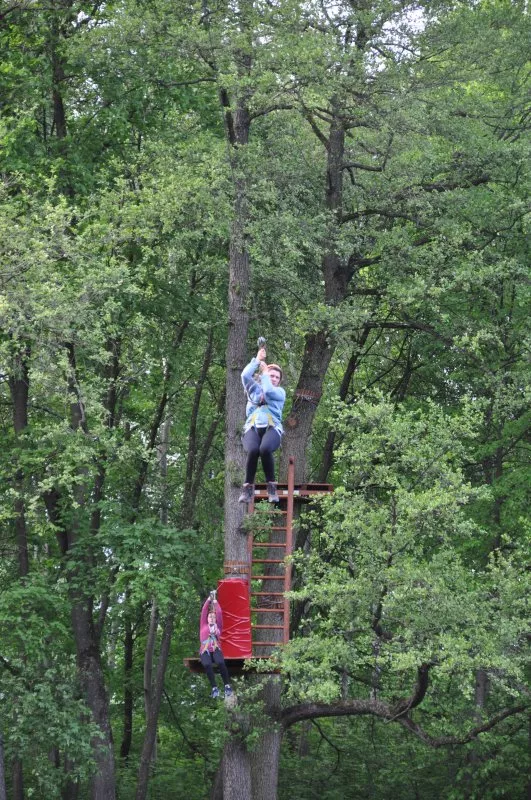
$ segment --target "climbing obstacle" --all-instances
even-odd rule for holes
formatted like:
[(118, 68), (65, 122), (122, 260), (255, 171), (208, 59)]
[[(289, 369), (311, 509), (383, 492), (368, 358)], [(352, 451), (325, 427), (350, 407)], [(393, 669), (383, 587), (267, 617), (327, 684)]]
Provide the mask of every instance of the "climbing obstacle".
[[(232, 675), (241, 673), (250, 658), (264, 662), (271, 658), (272, 652), (288, 642), (290, 637), (290, 604), (286, 594), (291, 590), (292, 568), (288, 557), (292, 554), (294, 546), (293, 527), (299, 510), (296, 506), (333, 492), (333, 485), (324, 483), (294, 484), (295, 467), (294, 458), (289, 458), (287, 482), (278, 484), (279, 503), (273, 508), (267, 502), (267, 484), (256, 483), (254, 497), (248, 508), (248, 515), (257, 515), (257, 511), (263, 511), (263, 525), (252, 520), (248, 527), (248, 563), (225, 563), (225, 574), (240, 575), (218, 581), (218, 597), (223, 613), (224, 622), (221, 643), (225, 661)], [(184, 664), (194, 672), (203, 672), (199, 658), (186, 658)]]

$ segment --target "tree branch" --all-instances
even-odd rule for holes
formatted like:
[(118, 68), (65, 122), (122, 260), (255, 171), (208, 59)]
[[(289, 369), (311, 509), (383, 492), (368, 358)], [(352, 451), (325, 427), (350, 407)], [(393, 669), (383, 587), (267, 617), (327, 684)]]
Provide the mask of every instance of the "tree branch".
[(256, 119), (259, 117), (264, 116), (274, 111), (281, 110), (290, 110), (294, 108), (293, 104), (280, 104), (275, 104), (263, 109), (250, 114), (249, 117), (251, 121)]
[(314, 133), (328, 151), (330, 147), (329, 141), (319, 128), (313, 116), (309, 111), (305, 109), (303, 113), (305, 118), (310, 125)]
[(282, 713), (280, 721), (284, 730), (296, 723), (308, 719), (331, 717), (371, 715), (388, 722), (397, 722), (430, 746), (434, 748), (461, 745), (476, 739), (479, 735), (492, 729), (506, 718), (528, 711), (528, 706), (524, 704), (510, 708), (503, 709), (481, 725), (476, 726), (462, 736), (432, 737), (419, 725), (406, 716), (409, 710), (422, 702), (426, 692), (427, 672), (431, 665), (422, 665), (419, 669), (419, 677), (410, 699), (400, 703), (398, 710), (381, 701), (374, 699), (364, 700), (356, 699), (334, 703), (304, 703), (286, 708)]
[(404, 219), (412, 222), (421, 227), (422, 223), (419, 219), (405, 213), (387, 211), (382, 209), (369, 208), (363, 210), (343, 215), (341, 219), (341, 223), (353, 221), (365, 216), (380, 216), (392, 219)]
[(342, 169), (349, 169), (351, 168), (375, 172), (383, 172), (383, 166), (375, 166), (371, 165), (363, 164), (359, 162), (347, 162), (342, 165)]
[(496, 714), (487, 721), (481, 725), (476, 726), (467, 733), (461, 736), (432, 737), (417, 724), (407, 717), (399, 717), (396, 721), (431, 747), (435, 748), (465, 744), (475, 739), (481, 734), (489, 731), (502, 721), (511, 716), (528, 711), (529, 706), (522, 705), (504, 709)]

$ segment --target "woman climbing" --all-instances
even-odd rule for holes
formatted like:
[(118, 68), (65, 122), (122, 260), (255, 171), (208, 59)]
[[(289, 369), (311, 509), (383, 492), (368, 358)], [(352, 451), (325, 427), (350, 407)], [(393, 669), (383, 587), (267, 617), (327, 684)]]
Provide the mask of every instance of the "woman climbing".
[(223, 623), (222, 611), (216, 597), (216, 592), (212, 591), (203, 605), (200, 620), (200, 659), (212, 688), (211, 693), (212, 698), (219, 698), (219, 693), (214, 672), (214, 665), (218, 665), (224, 684), (224, 691), (225, 697), (231, 697), (232, 691), (228, 670), (221, 650), (220, 639)]
[[(273, 453), (279, 448), (283, 431), (282, 422), (282, 413), (285, 400), (285, 391), (280, 385), (282, 378), (282, 371), (278, 364), (265, 364), (266, 353), (265, 346), (261, 345), (256, 355), (242, 371), (241, 378), (248, 400), (246, 410), (246, 419), (242, 441), (244, 449), (247, 454), (245, 481), (238, 502), (250, 503), (254, 496), (254, 484), (258, 460), (260, 456), (267, 484), (268, 501), (275, 504), (279, 501), (275, 476), (275, 469)], [(260, 374), (258, 380), (255, 376), (258, 369)]]

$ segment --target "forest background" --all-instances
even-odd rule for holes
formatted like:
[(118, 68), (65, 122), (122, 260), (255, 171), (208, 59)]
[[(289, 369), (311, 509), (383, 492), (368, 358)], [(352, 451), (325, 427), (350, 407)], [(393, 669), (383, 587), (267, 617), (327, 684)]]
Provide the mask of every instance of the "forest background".
[[(242, 800), (368, 798), (525, 798), (529, 789), (528, 582), (529, 309), (528, 303), (529, 15), (523, 0), (411, 3), (392, 0), (189, 2), (158, 0), (3, 0), (0, 9), (0, 522), (0, 799), (222, 798)], [(243, 476), (240, 434), (245, 405), (238, 375), (253, 353), (257, 335), (267, 336), (269, 356), (284, 366), (287, 423), (279, 469), (294, 454), (298, 480), (331, 481), (335, 494), (300, 519), (294, 565), (292, 640), (279, 657), (284, 678), (242, 678), (237, 684), (238, 706), (213, 705), (206, 681), (185, 671), (182, 658), (197, 653), (197, 623), (202, 598), (246, 547), (237, 492)]]

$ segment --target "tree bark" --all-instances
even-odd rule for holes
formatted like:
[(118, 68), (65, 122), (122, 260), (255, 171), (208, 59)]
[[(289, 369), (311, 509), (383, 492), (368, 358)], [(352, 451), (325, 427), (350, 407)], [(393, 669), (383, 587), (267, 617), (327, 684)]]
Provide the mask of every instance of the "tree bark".
[(175, 611), (174, 604), (170, 604), (163, 628), (163, 632), (153, 693), (153, 701), (150, 708), (141, 756), (136, 792), (135, 796), (136, 800), (144, 800), (147, 796), (150, 769), (156, 737), (159, 712), (164, 686), (165, 674), (167, 666), (170, 646), (174, 623)]
[[(156, 639), (159, 617), (156, 601), (153, 599), (151, 607), (150, 620), (145, 650), (143, 677), (144, 697), (144, 707), (145, 711), (146, 725), (150, 717), (153, 700), (153, 667)], [(156, 760), (156, 739), (153, 748), (152, 760)]]
[(212, 327), (209, 331), (201, 372), (196, 386), (190, 419), (188, 442), (188, 449), (182, 511), (181, 515), (184, 527), (192, 525), (193, 520), (195, 501), (194, 485), (197, 481), (196, 471), (198, 450), (197, 434), (199, 413), (201, 398), (212, 359), (213, 349), (213, 332)]
[[(16, 354), (13, 360), (13, 370), (9, 380), (9, 385), (13, 408), (13, 425), (16, 437), (20, 436), (28, 425), (29, 370), (28, 365), (30, 350), (28, 345), (23, 351)], [(27, 530), (25, 514), (25, 505), (23, 496), (24, 486), (24, 470), (18, 469), (15, 476), (15, 484), (16, 498), (14, 502), (15, 518), (15, 532), (18, 554), (19, 576), (25, 578), (29, 573), (29, 559), (27, 539)]]
[(251, 777), (250, 758), (245, 739), (249, 731), (249, 721), (246, 715), (234, 710), (229, 715), (229, 724), (230, 736), (225, 746), (223, 756), (223, 800), (253, 800), (251, 790)]
[[(299, 378), (290, 415), (286, 421), (284, 443), (281, 455), (281, 474), (286, 475), (289, 456), (295, 457), (295, 482), (304, 482), (307, 478), (307, 452), (313, 422), (320, 399), (326, 374), (334, 351), (335, 345), (328, 331), (323, 330), (307, 335)], [(335, 229), (341, 218), (343, 198), (343, 167), (345, 144), (345, 129), (335, 102), (332, 102), (333, 116), (327, 142), (327, 166), (324, 204), (331, 217), (328, 235), (324, 248), (321, 267), (325, 286), (325, 302), (330, 305), (336, 305), (346, 297), (349, 279), (349, 269), (343, 264), (334, 247)]]
[[(80, 791), (80, 782), (77, 780), (67, 780), (61, 791), (61, 800), (78, 800)], [(72, 762), (65, 755), (63, 766), (64, 770), (67, 775), (72, 772)]]
[[(242, 422), (245, 416), (245, 398), (242, 390), (240, 374), (248, 360), (247, 341), (249, 317), (248, 308), (250, 284), (250, 264), (246, 230), (248, 218), (248, 206), (246, 180), (239, 163), (238, 152), (232, 154), (234, 179), (234, 217), (231, 230), (229, 257), (228, 335), (226, 357), (226, 399), (225, 476), (225, 561), (242, 562), (247, 561), (247, 540), (241, 529), (245, 508), (237, 502), (243, 478), (244, 455), (241, 444)], [(228, 112), (227, 130), (233, 132), (232, 148), (243, 147), (249, 142), (250, 118), (244, 100), (239, 100), (233, 116)]]
[[(80, 573), (81, 567), (74, 567), (67, 572), (69, 583), (69, 592), (72, 602), (72, 625), (76, 648), (77, 664), (83, 695), (92, 714), (93, 719), (100, 730), (101, 736), (94, 739), (93, 744), (96, 772), (91, 781), (91, 797), (95, 800), (115, 800), (115, 779), (113, 741), (109, 710), (109, 706), (100, 654), (100, 641), (94, 625), (93, 610), (94, 602), (92, 596), (81, 588), (84, 584)], [(68, 343), (67, 348), (70, 368), (68, 386), (71, 399), (71, 426), (74, 431), (87, 433), (88, 429), (83, 399), (78, 380), (74, 346)], [(68, 557), (71, 549), (79, 537), (79, 514), (86, 510), (86, 496), (87, 488), (84, 482), (81, 482), (75, 491), (78, 510), (74, 510), (71, 521), (60, 537), (60, 543), (64, 549), (64, 556)], [(56, 509), (51, 509), (53, 515), (59, 516)], [(90, 564), (90, 554), (87, 558)], [(55, 499), (59, 500), (58, 494)]]
[(24, 795), (23, 768), (22, 761), (18, 758), (14, 758), (12, 764), (12, 782), (13, 800), (24, 800)]
[(281, 711), (281, 680), (279, 676), (272, 676), (264, 683), (262, 691), (262, 698), (264, 702), (264, 710), (271, 723), (262, 735), (251, 753), (251, 764), (252, 800), (276, 800), (277, 794), (280, 754), (283, 731), (279, 723)]
[(127, 761), (130, 751), (132, 739), (133, 725), (133, 702), (132, 679), (133, 657), (133, 637), (132, 622), (129, 614), (126, 614), (124, 622), (125, 627), (124, 638), (124, 697), (123, 720), (123, 732), (120, 750), (120, 757)]
[[(359, 364), (362, 352), (362, 349), (366, 342), (370, 332), (370, 326), (365, 325), (356, 344), (355, 349), (350, 358), (341, 383), (338, 395), (340, 400), (345, 401), (348, 393), (351, 382)], [(335, 430), (330, 430), (328, 434), (324, 449), (321, 467), (318, 476), (319, 482), (326, 482), (329, 472), (333, 464), (334, 449), (336, 436)]]
[[(94, 756), (96, 763), (96, 774), (92, 777), (91, 794), (92, 800), (115, 800), (115, 781), (113, 743), (109, 712), (109, 706), (99, 649), (99, 643), (96, 639), (92, 616), (92, 604), (87, 597), (74, 602), (72, 612), (72, 621), (77, 653), (77, 663), (83, 695), (91, 711), (94, 720), (101, 732), (101, 737), (96, 737), (93, 742)], [(72, 579), (79, 580), (77, 575)]]

